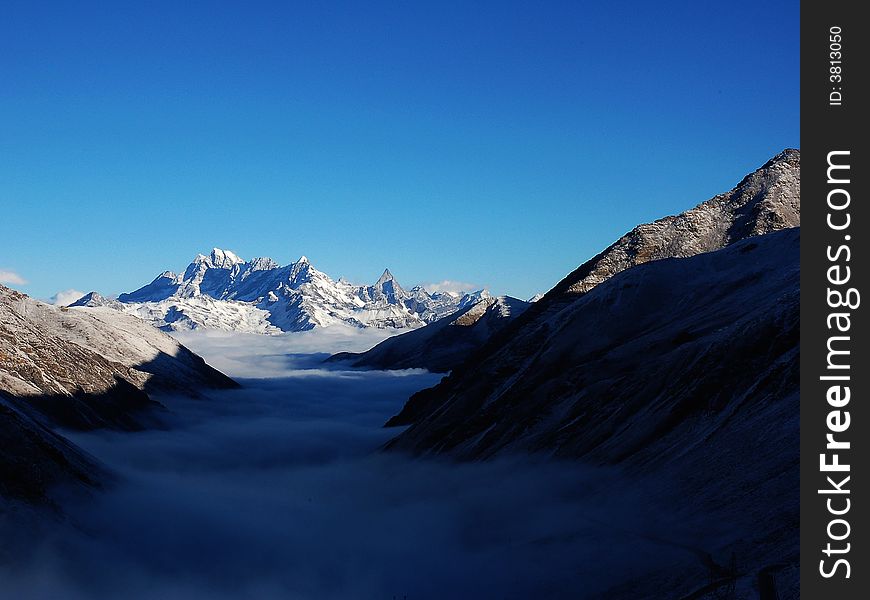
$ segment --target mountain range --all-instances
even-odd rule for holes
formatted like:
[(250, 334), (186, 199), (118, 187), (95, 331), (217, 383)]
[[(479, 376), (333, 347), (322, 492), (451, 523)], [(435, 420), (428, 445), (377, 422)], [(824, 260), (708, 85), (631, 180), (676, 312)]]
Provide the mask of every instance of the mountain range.
[(287, 266), (280, 266), (270, 258), (256, 258), (246, 262), (230, 251), (214, 248), (209, 255), (199, 254), (182, 273), (163, 272), (150, 283), (130, 293), (121, 294), (115, 301), (92, 291), (70, 306), (105, 306), (135, 315), (166, 331), (205, 328), (255, 333), (273, 333), (303, 331), (337, 324), (365, 327), (404, 329), (423, 326), (490, 296), (484, 289), (472, 293), (430, 292), (420, 286), (405, 291), (387, 268), (373, 285), (355, 285), (340, 279), (336, 281), (314, 267), (305, 256)]

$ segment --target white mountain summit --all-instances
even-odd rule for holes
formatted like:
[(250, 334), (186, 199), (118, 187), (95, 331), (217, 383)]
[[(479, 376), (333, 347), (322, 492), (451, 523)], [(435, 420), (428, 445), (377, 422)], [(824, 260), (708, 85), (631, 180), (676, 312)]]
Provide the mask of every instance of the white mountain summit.
[(490, 295), (484, 290), (459, 295), (447, 292), (429, 292), (420, 286), (404, 290), (387, 268), (374, 285), (355, 285), (342, 280), (336, 281), (313, 267), (305, 256), (287, 266), (280, 266), (270, 258), (257, 258), (246, 261), (230, 251), (214, 248), (209, 255), (198, 254), (182, 274), (165, 271), (144, 287), (110, 301), (93, 291), (75, 302), (73, 306), (109, 306), (138, 316), (165, 330), (205, 328), (262, 333), (278, 333), (284, 331), (300, 331), (342, 323), (360, 327), (394, 328), (399, 329), (423, 326)]

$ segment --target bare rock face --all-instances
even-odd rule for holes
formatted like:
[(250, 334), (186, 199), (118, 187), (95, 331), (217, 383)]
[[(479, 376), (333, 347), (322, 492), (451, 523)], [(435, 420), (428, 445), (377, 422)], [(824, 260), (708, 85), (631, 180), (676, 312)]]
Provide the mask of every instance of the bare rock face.
[(149, 392), (173, 392), (194, 395), (201, 389), (232, 387), (234, 382), (208, 365), (169, 336), (135, 318), (107, 308), (60, 308), (34, 300), (19, 292), (0, 286), (0, 390), (15, 400), (24, 412), (35, 411), (47, 418), (49, 424), (78, 429), (108, 428), (135, 429), (142, 427), (138, 418), (144, 410), (161, 406), (149, 398)]
[(383, 369), (403, 369), (420, 368), (435, 372), (448, 372), (475, 350), (481, 347), (495, 332), (499, 331), (526, 309), (530, 303), (504, 296), (500, 297), (488, 297), (420, 329), (389, 338), (364, 353), (340, 353), (329, 358), (328, 362), (345, 362), (356, 368)]

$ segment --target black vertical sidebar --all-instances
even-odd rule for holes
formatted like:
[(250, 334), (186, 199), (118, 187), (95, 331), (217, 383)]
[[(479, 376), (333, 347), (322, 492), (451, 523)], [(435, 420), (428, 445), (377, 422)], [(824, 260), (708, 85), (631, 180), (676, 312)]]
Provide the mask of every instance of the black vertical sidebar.
[(870, 235), (870, 198), (867, 193), (870, 170), (866, 121), (870, 110), (867, 85), (870, 24), (859, 15), (859, 2), (806, 0), (801, 3), (801, 405), (801, 491), (801, 597), (813, 600), (849, 600), (870, 597), (870, 533), (867, 528), (870, 511), (870, 355), (867, 350), (870, 339), (870, 288), (866, 285), (870, 268), (867, 239)]

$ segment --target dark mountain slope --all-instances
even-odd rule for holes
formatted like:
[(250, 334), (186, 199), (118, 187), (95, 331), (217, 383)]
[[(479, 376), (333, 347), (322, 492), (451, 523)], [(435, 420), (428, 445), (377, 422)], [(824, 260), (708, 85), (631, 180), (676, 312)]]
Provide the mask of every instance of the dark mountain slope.
[(606, 598), (716, 598), (734, 584), (746, 598), (763, 578), (776, 597), (792, 597), (797, 585), (799, 502), (799, 229), (795, 228), (741, 241), (718, 251), (689, 258), (662, 260), (634, 267), (605, 281), (550, 318), (537, 320), (533, 329), (478, 362), (478, 371), (414, 397), (424, 399), (422, 410), (409, 403), (404, 412), (416, 416), (415, 423), (387, 445), (392, 450), (473, 460), (531, 452), (573, 459), (618, 470), (621, 482), (639, 481), (673, 510), (662, 518), (694, 523), (690, 533), (662, 534), (652, 522), (636, 531), (638, 537), (686, 550), (684, 562), (646, 574), (602, 595)]
[(234, 387), (235, 383), (168, 336), (136, 318), (108, 309), (67, 309), (48, 305), (0, 285), (0, 498), (31, 503), (53, 503), (53, 491), (57, 486), (95, 487), (107, 480), (108, 472), (93, 459), (51, 429), (58, 427), (81, 429), (109, 428), (138, 430), (153, 419), (150, 411), (162, 406), (148, 397), (151, 392), (194, 395), (211, 388)]
[[(495, 332), (485, 344), (475, 351), (436, 387), (415, 394), (399, 414), (389, 424), (408, 424), (438, 408), (446, 399), (474, 385), (484, 372), (499, 370), (508, 373), (521, 370), (538, 348), (540, 330), (547, 322), (600, 283), (633, 266), (664, 258), (686, 257), (716, 250), (745, 238), (800, 225), (800, 152), (788, 148), (746, 177), (730, 192), (716, 196), (688, 211), (636, 227), (598, 255), (584, 263), (504, 328)], [(494, 354), (500, 356), (502, 361), (496, 368), (492, 362)]]
[(731, 191), (716, 196), (685, 212), (637, 226), (602, 252), (583, 264), (557, 284), (538, 301), (522, 322), (535, 318), (539, 313), (557, 311), (565, 304), (616, 274), (633, 266), (660, 259), (686, 257), (717, 250), (742, 239), (800, 225), (800, 151), (795, 149), (786, 149), (754, 172), (748, 175)]
[(504, 296), (496, 298), (487, 298), (422, 328), (389, 338), (364, 353), (340, 353), (329, 358), (328, 362), (348, 362), (352, 367), (379, 369), (398, 369), (421, 368), (434, 372), (448, 372), (463, 361), (470, 353), (479, 348), (494, 334), (523, 312), (530, 304), (514, 298)]
[(741, 242), (726, 249), (690, 258), (665, 260), (636, 267), (599, 286), (524, 335), (520, 349), (524, 362), (518, 362), (514, 345), (506, 345), (482, 363), (476, 377), (463, 378), (463, 385), (444, 386), (447, 393), (441, 404), (390, 443), (390, 447), (420, 453), (446, 453), (465, 458), (483, 458), (506, 449), (544, 451), (603, 462), (644, 461), (672, 457), (676, 447), (685, 452), (693, 443), (705, 443), (732, 419), (747, 419), (741, 411), (785, 409), (797, 390), (799, 259), (799, 229), (793, 229)]
[(106, 472), (90, 457), (69, 442), (17, 408), (11, 399), (0, 392), (0, 516), (3, 512), (2, 499), (41, 503), (51, 501), (51, 493), (56, 486), (67, 485), (89, 488), (98, 486), (106, 477)]

